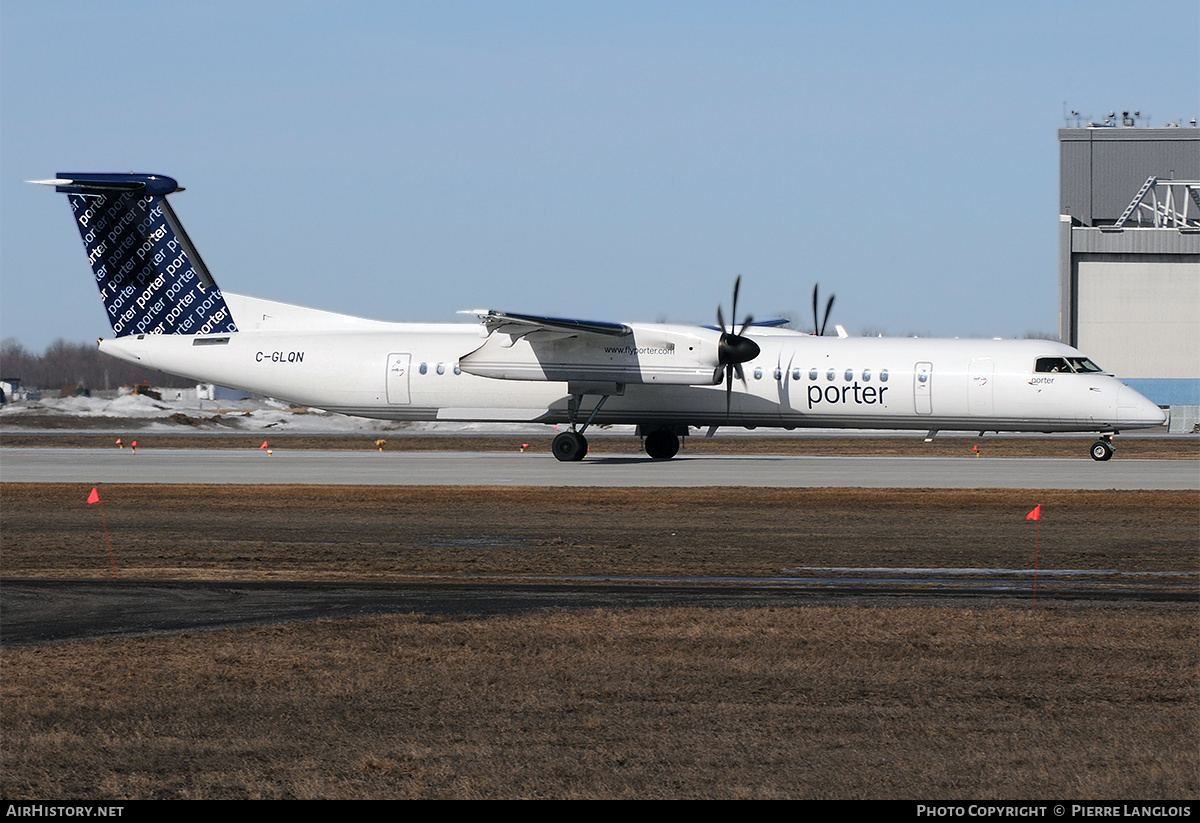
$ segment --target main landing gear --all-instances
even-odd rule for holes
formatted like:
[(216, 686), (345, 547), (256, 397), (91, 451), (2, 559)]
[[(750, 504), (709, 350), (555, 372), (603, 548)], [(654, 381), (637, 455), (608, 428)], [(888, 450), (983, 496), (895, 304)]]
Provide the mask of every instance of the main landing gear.
[(552, 452), (555, 458), (563, 462), (574, 462), (581, 461), (588, 454), (588, 443), (583, 433), (593, 421), (609, 396), (603, 395), (591, 413), (588, 420), (576, 431), (576, 417), (583, 395), (573, 395), (569, 407), (571, 422), (571, 430), (557, 435), (552, 442)]
[[(588, 443), (581, 431), (560, 432), (552, 442), (552, 452), (559, 461), (570, 462), (582, 460), (588, 452)], [(670, 429), (656, 429), (645, 436), (644, 447), (648, 456), (657, 460), (664, 460), (672, 458), (678, 453), (680, 446), (680, 438)]]
[(575, 431), (569, 431), (558, 434), (552, 442), (552, 452), (559, 461), (568, 462), (580, 461), (585, 457), (588, 451), (588, 443), (583, 434)]
[(679, 437), (672, 431), (668, 429), (658, 429), (651, 432), (645, 437), (644, 446), (646, 452), (651, 458), (663, 460), (672, 458), (677, 454), (680, 444)]
[(1111, 434), (1101, 435), (1101, 439), (1092, 444), (1090, 448), (1090, 455), (1094, 461), (1107, 461), (1113, 456), (1114, 450), (1113, 438)]

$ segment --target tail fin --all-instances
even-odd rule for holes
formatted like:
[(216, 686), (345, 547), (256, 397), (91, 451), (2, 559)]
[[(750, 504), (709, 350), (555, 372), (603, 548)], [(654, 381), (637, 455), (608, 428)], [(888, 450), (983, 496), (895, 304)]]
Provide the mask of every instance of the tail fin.
[(117, 336), (136, 334), (201, 334), (237, 332), (236, 324), (219, 290), (166, 199), (167, 194), (183, 190), (171, 177), (143, 174), (59, 173), (56, 179), (36, 182), (56, 186), (56, 191), (67, 193), (111, 324)]

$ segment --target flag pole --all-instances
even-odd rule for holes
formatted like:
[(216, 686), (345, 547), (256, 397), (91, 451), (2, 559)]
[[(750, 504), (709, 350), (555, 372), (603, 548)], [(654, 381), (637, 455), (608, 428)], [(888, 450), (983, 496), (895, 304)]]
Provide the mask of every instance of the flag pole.
[(1034, 567), (1033, 590), (1033, 601), (1032, 606), (1036, 609), (1037, 583), (1040, 543), (1040, 502), (1035, 508), (1028, 513), (1026, 517), (1027, 520), (1033, 520), (1037, 522), (1037, 526), (1035, 534), (1035, 552)]
[(103, 506), (96, 487), (94, 487), (87, 501), (88, 504), (96, 503), (100, 510), (104, 532), (110, 556), (110, 568), (112, 577), (115, 579), (115, 559), (109, 535), (103, 510)]
[(1040, 543), (1040, 516), (1037, 520), (1037, 525), (1035, 533), (1035, 553), (1034, 572), (1033, 595), (1032, 607), (1036, 609), (1037, 586), (1038, 578), (1038, 566)]

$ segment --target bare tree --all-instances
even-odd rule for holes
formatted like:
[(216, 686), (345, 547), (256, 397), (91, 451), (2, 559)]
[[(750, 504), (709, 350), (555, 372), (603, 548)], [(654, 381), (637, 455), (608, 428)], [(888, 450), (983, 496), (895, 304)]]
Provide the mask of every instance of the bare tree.
[(6, 338), (0, 344), (0, 378), (19, 378), (22, 385), (49, 391), (80, 387), (92, 390), (144, 383), (154, 386), (181, 388), (194, 386), (192, 381), (102, 354), (95, 344), (69, 342), (59, 339), (50, 344), (41, 356), (26, 350), (16, 338)]

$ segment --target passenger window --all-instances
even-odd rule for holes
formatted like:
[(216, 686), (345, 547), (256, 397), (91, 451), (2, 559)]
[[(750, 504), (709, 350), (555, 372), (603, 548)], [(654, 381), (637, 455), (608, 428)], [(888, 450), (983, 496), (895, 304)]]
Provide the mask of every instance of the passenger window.
[(461, 375), (461, 370), (460, 365), (456, 362), (453, 369), (453, 373), (456, 375)]
[(881, 382), (888, 382), (888, 369), (882, 369), (879, 378)]
[(870, 369), (864, 369), (862, 374), (862, 378), (864, 382), (870, 381), (871, 377), (871, 373)]
[(853, 369), (847, 369), (844, 376), (846, 381), (848, 382), (853, 380)]
[(761, 380), (763, 373), (762, 367), (756, 367), (754, 371), (754, 378), (757, 380)]
[(818, 369), (814, 367), (810, 369), (809, 375), (809, 379), (815, 381), (818, 377)]
[(774, 379), (777, 381), (781, 380), (782, 376), (782, 370), (777, 367), (774, 371)]
[(792, 370), (792, 376), (793, 380), (801, 380), (801, 371), (798, 367)]
[(831, 368), (827, 372), (827, 380), (832, 382), (835, 378), (835, 369)]
[(428, 367), (426, 363), (422, 362), (419, 367), (419, 373), (423, 375), (427, 374), (428, 370)]
[(442, 375), (445, 373), (445, 367), (443, 363), (437, 363), (436, 370), (437, 374)]

